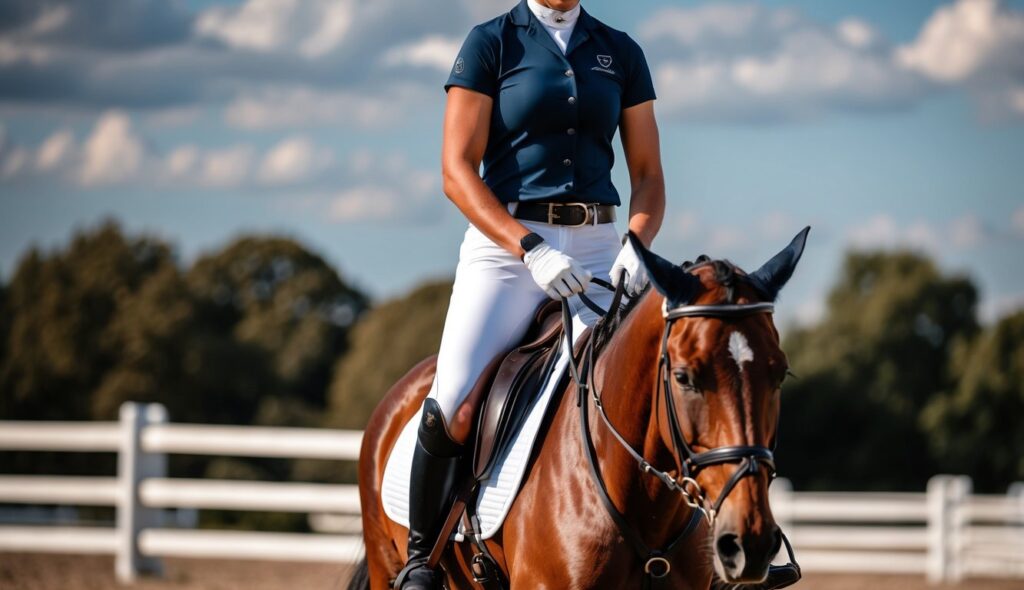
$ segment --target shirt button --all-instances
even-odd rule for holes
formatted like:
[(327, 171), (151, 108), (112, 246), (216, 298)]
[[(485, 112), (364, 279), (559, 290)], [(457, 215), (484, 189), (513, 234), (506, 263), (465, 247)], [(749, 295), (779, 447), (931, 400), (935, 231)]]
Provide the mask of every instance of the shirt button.
[(569, 69), (565, 71), (565, 76), (568, 77), (572, 77), (574, 74), (573, 70)]
[(567, 167), (572, 165), (572, 160), (568, 158), (567, 158), (563, 160), (563, 165)]
[(576, 102), (576, 97), (570, 97), (568, 98), (568, 102), (570, 105), (574, 105)]
[(571, 136), (576, 134), (576, 132), (575, 128), (568, 128), (567, 130), (567, 134)]

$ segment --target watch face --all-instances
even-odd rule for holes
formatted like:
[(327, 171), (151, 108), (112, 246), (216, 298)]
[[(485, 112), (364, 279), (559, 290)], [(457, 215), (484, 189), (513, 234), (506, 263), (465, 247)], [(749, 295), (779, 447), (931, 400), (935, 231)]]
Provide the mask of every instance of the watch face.
[(524, 251), (528, 252), (537, 246), (544, 241), (540, 235), (536, 233), (530, 233), (522, 238), (520, 244)]

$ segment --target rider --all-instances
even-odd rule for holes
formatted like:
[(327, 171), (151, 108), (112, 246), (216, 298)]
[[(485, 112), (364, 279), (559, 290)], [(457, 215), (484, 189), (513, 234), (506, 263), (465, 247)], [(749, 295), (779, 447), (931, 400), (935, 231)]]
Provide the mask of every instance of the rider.
[[(439, 589), (441, 577), (424, 565), (450, 506), (468, 429), (457, 411), (487, 364), (498, 354), (511, 348), (524, 335), (534, 310), (546, 298), (568, 297), (586, 290), (592, 276), (626, 281), (626, 295), (636, 295), (648, 281), (634, 248), (619, 239), (613, 223), (620, 199), (611, 179), (614, 134), (619, 129), (631, 183), (628, 227), (648, 247), (663, 222), (665, 196), (651, 76), (641, 48), (626, 34), (607, 26), (584, 11), (577, 0), (522, 0), (510, 12), (472, 28), (458, 55), (444, 89), (448, 92), (442, 153), (444, 191), (468, 220), (430, 392), (423, 405), (410, 482), (408, 562), (402, 579), (402, 589)], [(584, 322), (591, 324), (597, 317), (574, 298), (569, 301)], [(590, 297), (606, 308), (611, 294)]]

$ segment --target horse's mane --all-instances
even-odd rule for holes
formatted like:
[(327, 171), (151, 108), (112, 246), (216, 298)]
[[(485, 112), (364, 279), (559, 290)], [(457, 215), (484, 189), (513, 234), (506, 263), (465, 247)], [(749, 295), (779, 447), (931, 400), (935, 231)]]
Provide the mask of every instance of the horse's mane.
[[(717, 283), (726, 289), (726, 303), (733, 303), (735, 299), (735, 289), (738, 283), (744, 280), (746, 276), (742, 270), (730, 261), (726, 259), (712, 259), (703, 253), (693, 261), (686, 261), (681, 264), (682, 269), (687, 272), (691, 272), (705, 266), (712, 266), (714, 273), (714, 278)], [(642, 292), (629, 300), (619, 313), (609, 315), (601, 319), (594, 329), (594, 352), (597, 356), (617, 333), (620, 326), (650, 290), (651, 286), (650, 281)]]

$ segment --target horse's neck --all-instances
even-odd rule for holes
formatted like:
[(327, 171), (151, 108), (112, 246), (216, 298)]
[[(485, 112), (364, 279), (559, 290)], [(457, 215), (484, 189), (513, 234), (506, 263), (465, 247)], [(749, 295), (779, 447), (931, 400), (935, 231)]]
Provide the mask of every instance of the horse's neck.
[[(655, 400), (661, 337), (664, 326), (660, 312), (660, 297), (649, 293), (625, 320), (595, 364), (594, 385), (602, 398), (602, 403), (610, 421), (629, 444), (654, 466), (664, 471), (675, 471), (675, 461), (671, 452), (665, 445), (659, 431), (657, 413), (659, 406)], [(634, 458), (625, 450), (596, 413), (592, 412), (591, 429), (603, 479), (616, 506), (629, 518), (631, 513), (642, 526), (637, 528), (650, 532), (644, 536), (652, 542), (670, 538), (676, 533), (680, 522), (685, 522), (691, 511), (678, 494), (669, 490), (655, 477), (641, 473)], [(652, 525), (651, 515), (657, 516)]]

